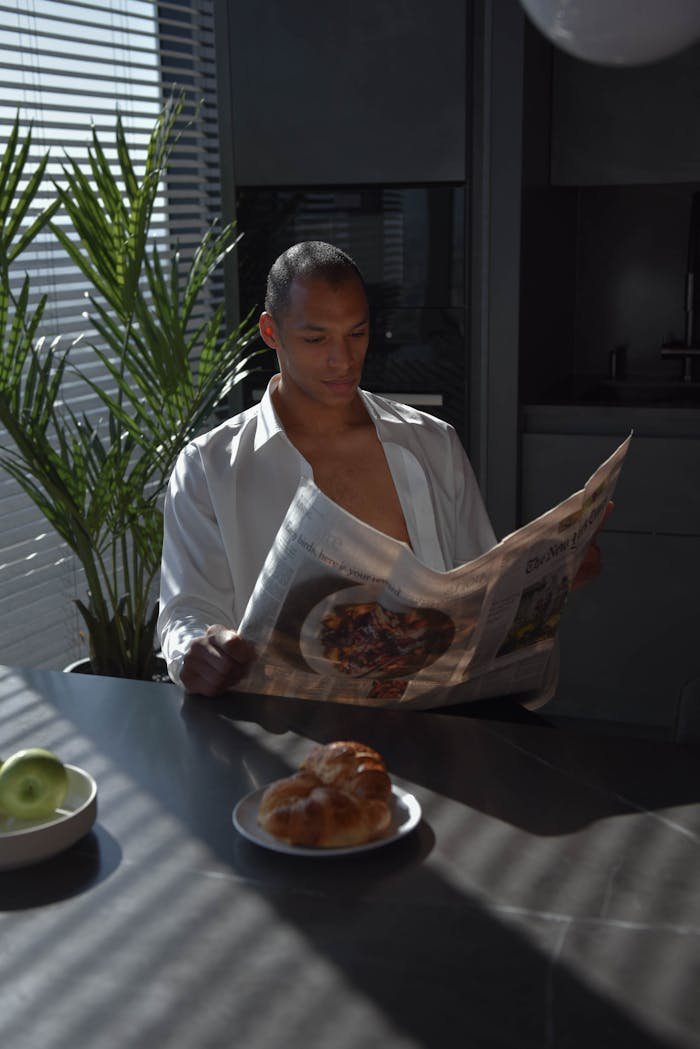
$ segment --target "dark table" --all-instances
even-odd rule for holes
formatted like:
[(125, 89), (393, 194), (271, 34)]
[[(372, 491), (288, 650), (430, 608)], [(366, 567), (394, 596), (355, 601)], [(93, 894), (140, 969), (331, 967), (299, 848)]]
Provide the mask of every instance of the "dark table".
[[(176, 686), (0, 667), (0, 755), (30, 744), (46, 746), (95, 775), (100, 791), (95, 830), (64, 854), (28, 869), (0, 874), (0, 1032), (2, 1049), (219, 1049), (386, 1049), (494, 1047), (700, 1047), (700, 748), (435, 713), (384, 711), (241, 695), (219, 700), (185, 697)], [(289, 772), (314, 742), (341, 738), (362, 739), (382, 751), (398, 783), (419, 797), (425, 818), (415, 832), (383, 848), (349, 857), (307, 859), (268, 852), (240, 837), (231, 824), (232, 807), (249, 790)]]

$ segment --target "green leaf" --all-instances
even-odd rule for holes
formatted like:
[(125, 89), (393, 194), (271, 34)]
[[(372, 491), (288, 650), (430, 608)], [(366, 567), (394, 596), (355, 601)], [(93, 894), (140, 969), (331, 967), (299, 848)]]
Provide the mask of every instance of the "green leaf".
[[(184, 95), (168, 101), (151, 131), (146, 158), (137, 163), (121, 118), (116, 121), (113, 144), (95, 130), (86, 161), (77, 162), (67, 154), (53, 203), (36, 219), (29, 221), (30, 202), (46, 182), (45, 162), (39, 168), (41, 176), (26, 180), (18, 176), (27, 159), (30, 137), (14, 126), (0, 165), (0, 352), (0, 419), (10, 435), (11, 447), (0, 449), (0, 461), (75, 553), (84, 569), (89, 597), (75, 596), (86, 625), (94, 665), (101, 673), (146, 677), (152, 673), (157, 612), (152, 592), (159, 571), (162, 536), (161, 501), (174, 461), (184, 445), (210, 421), (212, 410), (248, 370), (255, 327), (250, 318), (226, 332), (223, 306), (210, 302), (210, 279), (239, 238), (232, 226), (204, 230), (197, 250), (187, 264), (150, 223), (159, 200), (166, 192), (169, 164), (184, 116)], [(12, 296), (9, 270), (21, 264), (22, 253), (45, 225), (90, 286), (81, 359), (89, 363), (76, 366), (75, 343), (65, 348), (40, 335), (46, 318), (44, 298), (32, 312), (29, 280)], [(100, 399), (101, 411), (88, 416), (66, 400), (67, 378), (79, 379)]]

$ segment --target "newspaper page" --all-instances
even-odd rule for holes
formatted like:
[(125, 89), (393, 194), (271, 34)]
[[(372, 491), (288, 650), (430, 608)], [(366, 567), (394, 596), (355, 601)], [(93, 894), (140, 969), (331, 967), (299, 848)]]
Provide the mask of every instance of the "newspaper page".
[(502, 695), (535, 695), (544, 688), (557, 630), (573, 581), (612, 496), (632, 435), (588, 479), (584, 487), (532, 522), (507, 536), (481, 557), (449, 571), (435, 571), (420, 563), (408, 546), (363, 523), (325, 496), (311, 480), (302, 481), (265, 563), (238, 630), (257, 647), (258, 656), (236, 689), (265, 694), (365, 705), (428, 708)]

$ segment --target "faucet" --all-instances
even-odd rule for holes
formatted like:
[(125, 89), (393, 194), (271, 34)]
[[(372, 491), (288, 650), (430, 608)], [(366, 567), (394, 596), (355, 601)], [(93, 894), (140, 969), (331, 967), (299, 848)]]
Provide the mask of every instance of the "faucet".
[(668, 343), (661, 347), (661, 358), (681, 358), (683, 362), (682, 382), (691, 382), (693, 378), (693, 358), (700, 356), (700, 346), (697, 339), (695, 329), (696, 304), (700, 306), (700, 283), (700, 192), (694, 192), (692, 199), (685, 294), (685, 339), (683, 344)]
[(693, 378), (693, 359), (700, 356), (700, 347), (695, 347), (688, 345), (664, 345), (661, 349), (661, 354), (662, 358), (683, 358), (683, 367), (682, 382), (692, 382)]

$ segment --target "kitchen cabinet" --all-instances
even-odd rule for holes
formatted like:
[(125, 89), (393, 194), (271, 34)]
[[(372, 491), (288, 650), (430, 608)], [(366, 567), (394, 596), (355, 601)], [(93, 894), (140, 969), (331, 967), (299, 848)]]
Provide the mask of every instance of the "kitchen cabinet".
[(604, 567), (601, 577), (591, 586), (572, 595), (562, 623), (560, 639), (561, 673), (559, 688), (550, 712), (577, 719), (597, 719), (651, 734), (672, 738), (681, 692), (689, 682), (700, 679), (700, 651), (698, 647), (700, 538), (691, 536), (614, 532), (612, 526), (601, 535), (600, 544)]
[(266, 186), (463, 182), (466, 178), (468, 93), (467, 64), (471, 4), (453, 0), (434, 0), (429, 6), (419, 0), (359, 0), (353, 4), (274, 0), (241, 0), (229, 6), (230, 94), (234, 142), (235, 181), (237, 185)]
[(662, 343), (684, 338), (687, 263), (693, 195), (700, 182), (700, 124), (696, 118), (700, 94), (700, 45), (652, 66), (611, 68), (580, 61), (553, 47), (528, 23), (525, 35), (521, 281), (519, 358), (521, 402), (535, 403), (558, 396), (558, 391), (571, 377), (605, 378), (612, 349), (626, 346), (628, 374), (670, 381), (680, 374), (679, 362), (661, 359)]
[[(616, 509), (609, 526), (620, 532), (693, 536), (700, 537), (700, 440), (669, 436), (650, 436), (638, 435), (633, 437), (616, 492)], [(620, 443), (624, 435), (547, 434), (525, 433), (522, 439), (522, 517), (528, 521), (584, 484), (590, 474)]]
[(636, 433), (617, 489), (615, 510), (599, 539), (605, 567), (599, 580), (571, 596), (561, 627), (561, 675), (557, 695), (548, 710), (570, 718), (613, 722), (630, 730), (673, 735), (681, 694), (700, 696), (700, 409), (612, 404), (613, 396), (589, 394), (607, 378), (611, 350), (625, 345), (629, 378), (681, 386), (678, 362), (661, 360), (661, 343), (684, 332), (685, 276), (692, 193), (700, 182), (700, 45), (656, 65), (616, 69), (580, 61), (551, 46), (528, 22), (525, 32), (521, 273), (519, 349), (520, 395), (520, 524), (533, 518), (575, 490), (632, 429)]
[[(554, 714), (577, 719), (600, 719), (671, 737), (680, 696), (686, 684), (700, 678), (700, 484), (700, 422), (692, 412), (678, 414), (679, 435), (674, 432), (673, 412), (619, 412), (612, 432), (582, 433), (525, 432), (522, 437), (522, 481), (521, 504), (523, 521), (533, 518), (584, 484), (591, 472), (621, 442), (627, 421), (651, 420), (650, 428), (664, 431), (634, 436), (616, 491), (615, 510), (599, 539), (604, 564), (602, 576), (588, 587), (571, 595), (560, 629), (561, 673), (558, 692), (549, 709)], [(595, 426), (595, 408), (587, 409), (587, 428), (605, 430), (606, 424)], [(606, 419), (615, 418), (615, 409), (610, 409)]]
[(700, 126), (697, 115), (700, 98), (700, 44), (673, 57), (651, 65), (621, 68), (583, 62), (556, 49), (552, 61), (551, 181), (553, 185), (566, 186), (620, 185), (700, 181)]

